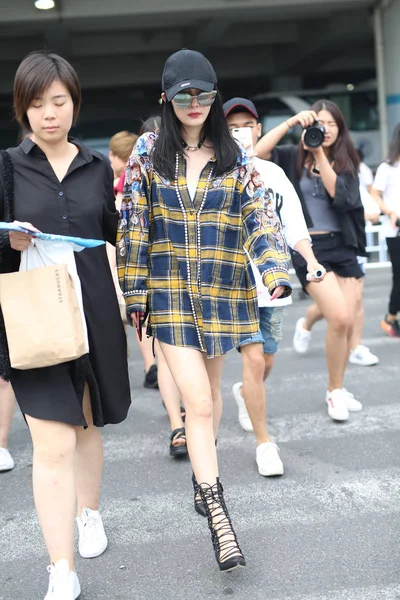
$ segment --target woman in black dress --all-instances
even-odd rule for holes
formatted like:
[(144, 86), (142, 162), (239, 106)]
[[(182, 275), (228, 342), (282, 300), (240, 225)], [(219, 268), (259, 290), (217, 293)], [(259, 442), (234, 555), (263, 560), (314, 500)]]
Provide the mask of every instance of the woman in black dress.
[[(77, 267), (82, 286), (84, 308), (89, 336), (89, 353), (78, 360), (47, 368), (23, 371), (10, 368), (4, 327), (0, 322), (0, 376), (10, 380), (20, 407), (30, 429), (34, 448), (33, 479), (35, 502), (51, 562), (49, 587), (46, 600), (73, 600), (80, 595), (80, 585), (73, 566), (74, 521), (76, 498), (78, 502), (79, 549), (82, 556), (89, 558), (102, 554), (108, 542), (97, 510), (103, 459), (102, 441), (98, 427), (125, 420), (130, 404), (130, 397), (125, 336), (105, 245), (76, 254)], [(57, 55), (35, 52), (24, 58), (16, 74), (14, 86), (14, 107), (17, 120), (31, 132), (30, 138), (1, 155), (2, 177), (0, 183), (0, 220), (24, 222), (27, 227), (51, 233), (102, 239), (115, 245), (118, 214), (115, 209), (112, 171), (105, 157), (67, 136), (79, 112), (81, 96), (77, 74), (69, 63)], [(18, 271), (21, 252), (30, 242), (32, 236), (11, 232), (0, 237), (0, 264), (2, 272)], [(29, 315), (21, 315), (29, 328)]]

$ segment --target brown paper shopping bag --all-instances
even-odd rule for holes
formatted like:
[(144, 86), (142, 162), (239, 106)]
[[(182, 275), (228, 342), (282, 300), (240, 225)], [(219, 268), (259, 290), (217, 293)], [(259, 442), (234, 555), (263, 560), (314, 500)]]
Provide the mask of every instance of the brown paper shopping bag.
[(87, 352), (81, 315), (74, 286), (66, 265), (59, 264), (37, 268), (28, 271), (0, 275), (0, 303), (4, 318), (10, 357), (11, 367), (22, 370), (46, 367), (77, 359)]

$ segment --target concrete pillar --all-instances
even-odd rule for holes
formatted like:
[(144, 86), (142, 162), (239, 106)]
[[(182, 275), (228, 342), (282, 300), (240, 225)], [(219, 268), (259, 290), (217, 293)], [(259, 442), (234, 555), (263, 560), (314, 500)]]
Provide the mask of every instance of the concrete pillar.
[[(387, 118), (388, 138), (390, 139), (395, 125), (400, 122), (400, 0), (392, 0), (383, 3), (382, 7), (383, 15), (383, 37), (385, 73), (386, 100), (387, 108)], [(385, 155), (388, 149), (383, 149)]]

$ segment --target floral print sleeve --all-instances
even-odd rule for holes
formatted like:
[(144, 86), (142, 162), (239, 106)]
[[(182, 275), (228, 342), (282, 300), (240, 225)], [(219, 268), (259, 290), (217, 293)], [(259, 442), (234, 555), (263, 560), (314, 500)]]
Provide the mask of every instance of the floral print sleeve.
[(147, 134), (139, 139), (128, 163), (126, 174), (123, 199), (121, 205), (120, 217), (117, 238), (117, 259), (119, 283), (124, 295), (129, 314), (135, 311), (145, 312), (147, 301), (146, 281), (148, 274), (149, 210), (149, 199), (150, 193), (148, 152), (154, 142), (154, 134)]

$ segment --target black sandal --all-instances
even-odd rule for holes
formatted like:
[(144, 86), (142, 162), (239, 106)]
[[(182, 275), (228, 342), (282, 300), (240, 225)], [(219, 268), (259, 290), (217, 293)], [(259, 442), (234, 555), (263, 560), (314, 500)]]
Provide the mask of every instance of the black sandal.
[(208, 484), (200, 484), (200, 491), (207, 517), (216, 559), (220, 570), (225, 572), (230, 571), (238, 567), (246, 567), (246, 562), (239, 545), (225, 502), (223, 494), (223, 488), (218, 477), (216, 483), (211, 486)]
[[(170, 443), (170, 456), (184, 456), (188, 454), (186, 439), (185, 428), (181, 427), (183, 428), (178, 428), (172, 431), (170, 438), (171, 442)], [(185, 445), (173, 446), (173, 442), (181, 439), (185, 439)]]
[(204, 517), (207, 517), (207, 513), (205, 505), (202, 498), (199, 484), (197, 482), (194, 472), (192, 474), (192, 482), (194, 494), (194, 508), (196, 512), (200, 515)]

